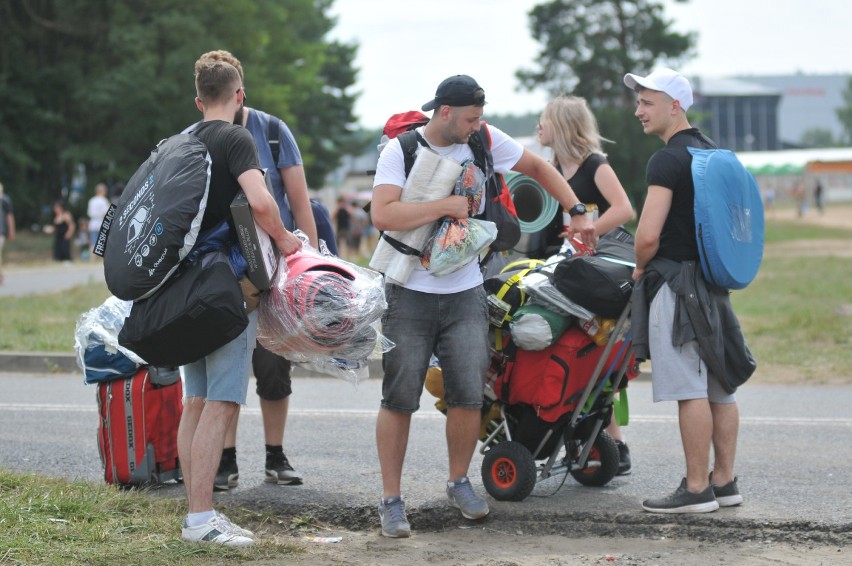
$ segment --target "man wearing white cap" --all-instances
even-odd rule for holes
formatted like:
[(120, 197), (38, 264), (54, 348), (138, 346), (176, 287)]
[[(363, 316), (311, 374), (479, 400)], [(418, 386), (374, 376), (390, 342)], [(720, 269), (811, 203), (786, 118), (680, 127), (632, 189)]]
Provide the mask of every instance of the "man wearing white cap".
[[(646, 173), (648, 192), (635, 237), (636, 261), (632, 320), (637, 358), (653, 360), (652, 378), (654, 401), (678, 401), (680, 430), (686, 459), (686, 476), (672, 495), (643, 501), (645, 511), (661, 513), (702, 513), (742, 503), (733, 469), (738, 430), (739, 416), (734, 394), (723, 382), (724, 377), (709, 372), (699, 353), (696, 331), (689, 322), (683, 325), (687, 281), (707, 294), (700, 270), (695, 268), (699, 258), (694, 211), (694, 185), (691, 169), (692, 157), (687, 148), (716, 148), (715, 144), (697, 129), (690, 126), (686, 114), (693, 102), (692, 90), (687, 79), (675, 71), (663, 67), (644, 77), (630, 73), (624, 76), (624, 84), (637, 93), (636, 113), (646, 134), (658, 136), (667, 144), (650, 158)], [(710, 292), (706, 307), (732, 310), (727, 293)], [(715, 454), (711, 473), (710, 446)], [(722, 338), (721, 330), (714, 329), (713, 334)]]

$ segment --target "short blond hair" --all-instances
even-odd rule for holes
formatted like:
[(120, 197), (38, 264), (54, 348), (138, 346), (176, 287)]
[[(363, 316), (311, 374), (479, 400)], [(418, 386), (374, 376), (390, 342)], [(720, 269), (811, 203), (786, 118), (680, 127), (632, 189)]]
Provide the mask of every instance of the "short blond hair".
[(195, 64), (195, 83), (198, 98), (206, 105), (227, 101), (242, 84), (237, 68), (230, 64), (223, 61), (217, 61), (200, 58)]

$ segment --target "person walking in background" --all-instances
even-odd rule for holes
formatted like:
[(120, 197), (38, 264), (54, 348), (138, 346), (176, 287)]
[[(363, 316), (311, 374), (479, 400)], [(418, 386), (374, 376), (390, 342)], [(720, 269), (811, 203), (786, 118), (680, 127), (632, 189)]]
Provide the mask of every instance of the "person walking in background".
[[(635, 218), (635, 211), (622, 185), (602, 150), (601, 143), (604, 139), (599, 132), (597, 123), (584, 98), (564, 95), (555, 98), (546, 105), (537, 124), (537, 139), (542, 146), (551, 148), (553, 154), (552, 163), (566, 180), (588, 210), (595, 210), (596, 214), (591, 215), (596, 236), (602, 235)], [(558, 210), (545, 231), (545, 251), (538, 257), (545, 258), (557, 252), (563, 242), (563, 212)], [(620, 452), (619, 476), (629, 474), (631, 467), (630, 453), (623, 432), (616, 421), (612, 421), (606, 430), (615, 440)]]
[[(185, 384), (185, 402), (178, 431), (178, 448), (188, 505), (188, 513), (182, 527), (181, 536), (186, 541), (215, 543), (232, 546), (248, 546), (253, 544), (253, 533), (235, 525), (213, 508), (213, 487), (228, 429), (246, 400), (252, 351), (256, 342), (257, 310), (252, 310), (248, 315), (249, 324), (238, 337), (198, 361), (182, 366), (181, 371)], [(207, 146), (212, 162), (212, 168), (208, 202), (200, 228), (201, 232), (220, 224), (229, 217), (231, 202), (240, 190), (245, 193), (257, 224), (266, 231), (281, 254), (289, 255), (301, 248), (301, 241), (285, 228), (274, 198), (267, 189), (254, 141), (246, 129), (233, 123), (246, 98), (238, 69), (225, 62), (202, 59), (195, 63), (196, 106), (203, 112), (203, 122), (195, 127), (193, 133)], [(236, 244), (235, 235), (230, 231), (231, 244)]]
[(820, 214), (824, 213), (824, 191), (822, 183), (818, 177), (815, 183), (813, 194), (814, 198), (814, 203), (816, 208)]
[(53, 217), (51, 229), (54, 238), (53, 249), (53, 260), (69, 263), (72, 259), (71, 252), (71, 242), (75, 232), (75, 223), (63, 200), (56, 200), (53, 205)]
[(3, 270), (3, 258), (5, 241), (14, 241), (16, 236), (16, 230), (13, 205), (10, 197), (4, 191), (4, 186), (0, 182), (0, 284), (2, 284), (4, 279)]
[[(300, 152), (294, 137), (285, 123), (276, 117), (243, 104), (236, 113), (234, 123), (246, 127), (254, 140), (261, 166), (266, 169), (283, 223), (288, 230), (298, 228), (306, 234), (312, 246), (318, 248), (317, 231)], [(256, 392), (259, 398), (264, 428), (266, 482), (282, 485), (301, 485), (303, 477), (292, 466), (283, 451), (284, 436), (292, 388), (291, 379), (292, 366), (290, 361), (269, 351), (257, 342), (252, 359), (253, 372), (256, 379)], [(237, 485), (239, 476), (236, 454), (237, 415), (228, 429), (214, 485), (216, 491), (225, 491)], [(244, 89), (244, 72), (240, 61), (228, 51), (218, 50), (202, 54), (200, 61), (223, 61), (237, 68)], [(277, 123), (279, 156), (275, 161), (269, 138), (270, 123)]]
[(350, 245), (350, 234), (352, 219), (346, 199), (342, 196), (337, 199), (337, 207), (334, 213), (334, 217), (336, 225), (336, 234), (338, 249), (342, 252), (344, 257), (351, 258)]
[[(88, 245), (90, 246), (97, 242), (99, 232), (105, 216), (111, 203), (107, 197), (108, 189), (106, 183), (98, 183), (95, 187), (95, 193), (93, 197), (88, 200), (87, 207), (88, 225), (87, 229), (88, 235)], [(87, 258), (91, 261), (98, 256), (95, 254), (89, 254)]]
[[(449, 464), (446, 494), (450, 506), (458, 508), (466, 519), (480, 519), (489, 513), (488, 503), (475, 492), (467, 475), (479, 434), (485, 379), (489, 364), (488, 319), (482, 275), (477, 257), (453, 273), (435, 277), (418, 263), (404, 285), (388, 283), (385, 288), (388, 307), (382, 319), (383, 334), (397, 346), (384, 354), (382, 396), (376, 427), (376, 441), (382, 480), (382, 493), (378, 507), (382, 535), (395, 538), (411, 536), (401, 486), (412, 415), (417, 410), (433, 351), (441, 361), (447, 413), (446, 430)], [(440, 156), (462, 163), (474, 156), (468, 141), (486, 126), (492, 142), (490, 150), (494, 172), (505, 173), (512, 169), (535, 178), (567, 209), (572, 209), (573, 225), (585, 242), (594, 245), (593, 229), (572, 189), (553, 167), (495, 127), (481, 123), (486, 94), (472, 77), (458, 74), (441, 82), (434, 99), (423, 105), (422, 111), (434, 111), (430, 121), (416, 130), (422, 141)], [(374, 183), (371, 213), (375, 227), (381, 231), (409, 231), (446, 217), (462, 219), (481, 213), (485, 203), (480, 193), (471, 199), (457, 194), (427, 202), (409, 202), (401, 200), (406, 177), (403, 152), (398, 138), (392, 139), (380, 153)], [(476, 210), (470, 210), (470, 202), (480, 203)]]
[[(692, 157), (687, 147), (716, 148), (715, 144), (689, 123), (686, 113), (693, 101), (692, 89), (685, 77), (670, 69), (658, 69), (646, 77), (630, 74), (624, 76), (624, 84), (638, 94), (636, 114), (646, 135), (657, 135), (667, 144), (650, 158), (646, 172), (648, 192), (636, 232), (632, 328), (637, 359), (653, 359), (652, 385), (654, 401), (677, 401), (680, 431), (686, 462), (686, 475), (672, 495), (644, 500), (643, 510), (658, 513), (703, 513), (742, 503), (734, 468), (739, 422), (739, 414), (735, 396), (736, 387), (749, 377), (756, 367), (739, 329), (727, 290), (710, 287), (704, 280), (700, 266), (694, 214), (694, 183), (691, 171)], [(676, 315), (678, 311), (685, 317), (687, 300), (700, 302), (702, 309), (714, 312), (719, 319), (708, 323), (711, 331), (703, 332)], [(726, 367), (725, 375), (718, 375), (708, 370), (708, 365)], [(708, 343), (724, 345), (720, 348), (706, 347)], [(710, 465), (711, 445), (714, 457), (712, 469)]]

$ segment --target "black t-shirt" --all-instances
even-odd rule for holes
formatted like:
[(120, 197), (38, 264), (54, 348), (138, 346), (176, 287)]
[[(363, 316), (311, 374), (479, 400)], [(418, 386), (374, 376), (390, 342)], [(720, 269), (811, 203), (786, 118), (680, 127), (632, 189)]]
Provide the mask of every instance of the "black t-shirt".
[(212, 159), (212, 171), (207, 205), (201, 227), (202, 231), (217, 225), (226, 218), (233, 232), (233, 224), (230, 213), (230, 205), (240, 188), (237, 178), (243, 173), (251, 169), (260, 169), (256, 148), (252, 136), (246, 128), (218, 120), (211, 120), (199, 124), (193, 132), (206, 146)]
[[(594, 180), (598, 168), (602, 165), (608, 164), (606, 157), (600, 154), (592, 153), (584, 160), (568, 182), (581, 203), (587, 204), (595, 204), (598, 208), (599, 216), (606, 212), (610, 207), (609, 203), (601, 193)], [(546, 236), (545, 251), (541, 254), (544, 256), (551, 255), (561, 247), (563, 240), (558, 235), (564, 231), (562, 207), (558, 207), (556, 213), (546, 229)]]
[(694, 198), (694, 184), (691, 171), (692, 156), (686, 148), (691, 147), (706, 149), (716, 147), (714, 143), (703, 135), (697, 128), (690, 128), (679, 132), (672, 136), (665, 147), (654, 154), (649, 161), (646, 172), (646, 184), (660, 186), (672, 191), (672, 205), (661, 232), (659, 249), (656, 256), (677, 261), (699, 260), (699, 256), (695, 231)]

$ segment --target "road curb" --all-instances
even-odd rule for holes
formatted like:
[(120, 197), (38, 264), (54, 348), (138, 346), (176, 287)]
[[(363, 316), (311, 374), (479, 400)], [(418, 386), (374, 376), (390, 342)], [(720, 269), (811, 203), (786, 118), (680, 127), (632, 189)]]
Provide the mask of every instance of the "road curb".
[[(11, 352), (0, 352), (0, 372), (21, 373), (68, 373), (82, 375), (82, 372), (78, 366), (75, 354), (50, 352)], [(369, 372), (370, 378), (382, 378), (382, 361), (370, 359), (369, 364)], [(330, 377), (325, 374), (308, 370), (297, 366), (293, 371), (293, 377)]]

